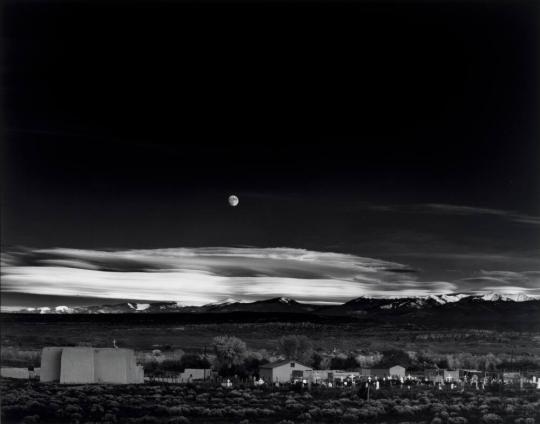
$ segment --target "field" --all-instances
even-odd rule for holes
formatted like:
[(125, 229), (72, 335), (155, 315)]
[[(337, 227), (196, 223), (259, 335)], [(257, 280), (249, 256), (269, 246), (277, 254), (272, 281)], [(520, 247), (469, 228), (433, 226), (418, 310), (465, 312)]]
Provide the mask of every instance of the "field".
[[(163, 371), (176, 373), (190, 361), (208, 358), (216, 370), (223, 371), (213, 345), (215, 336), (229, 335), (240, 338), (245, 344), (242, 360), (229, 370), (250, 382), (262, 360), (271, 361), (280, 355), (279, 342), (283, 336), (300, 334), (309, 340), (311, 360), (318, 358), (321, 369), (325, 363), (331, 369), (356, 369), (371, 358), (393, 361), (397, 358), (411, 370), (435, 365), (454, 367), (489, 369), (495, 372), (512, 369), (538, 372), (540, 361), (540, 334), (535, 332), (497, 331), (482, 329), (432, 329), (404, 324), (399, 327), (370, 325), (365, 322), (306, 321), (200, 322), (178, 318), (162, 320), (144, 317), (129, 321), (113, 315), (99, 317), (9, 316), (3, 314), (1, 324), (2, 366), (39, 365), (40, 349), (45, 346), (81, 346), (111, 347), (114, 339), (118, 346), (134, 349), (148, 376), (159, 375)], [(506, 423), (519, 424), (540, 422), (540, 390), (494, 385), (485, 390), (436, 390), (431, 387), (421, 386), (405, 389), (383, 387), (380, 391), (371, 391), (369, 402), (365, 388), (329, 388), (268, 387), (260, 388), (239, 384), (230, 389), (208, 384), (187, 384), (183, 385), (147, 383), (143, 385), (113, 386), (102, 385), (70, 386), (2, 379), (2, 423), (221, 423), (389, 423), (461, 424), (466, 423)], [(156, 350), (167, 359), (156, 363)]]
[(312, 340), (314, 348), (324, 351), (380, 351), (397, 348), (403, 350), (420, 351), (428, 349), (441, 354), (460, 352), (475, 354), (493, 353), (522, 354), (540, 357), (540, 332), (499, 331), (482, 329), (429, 329), (406, 325), (394, 326), (373, 326), (368, 323), (344, 322), (307, 322), (274, 321), (270, 322), (211, 322), (155, 321), (147, 319), (137, 323), (132, 316), (130, 321), (124, 321), (119, 316), (111, 315), (106, 317), (92, 316), (84, 320), (79, 317), (49, 317), (37, 315), (23, 316), (12, 314), (2, 314), (0, 326), (2, 346), (31, 351), (39, 350), (44, 346), (90, 345), (98, 347), (111, 347), (114, 339), (119, 346), (142, 351), (160, 348), (182, 349), (186, 352), (200, 352), (211, 345), (212, 337), (225, 334), (238, 337), (245, 341), (250, 349), (273, 351), (280, 336), (291, 334), (303, 334)]
[(7, 423), (167, 423), (283, 423), (442, 423), (454, 424), (475, 423), (532, 423), (540, 421), (540, 391), (513, 391), (496, 388), (491, 392), (468, 391), (462, 392), (439, 391), (425, 388), (399, 389), (372, 391), (370, 400), (366, 400), (366, 393), (361, 389), (314, 389), (310, 391), (300, 388), (269, 388), (263, 389), (244, 386), (228, 389), (212, 386), (188, 384), (184, 385), (78, 386), (33, 383), (11, 380), (2, 380), (1, 387), (3, 395), (2, 422)]

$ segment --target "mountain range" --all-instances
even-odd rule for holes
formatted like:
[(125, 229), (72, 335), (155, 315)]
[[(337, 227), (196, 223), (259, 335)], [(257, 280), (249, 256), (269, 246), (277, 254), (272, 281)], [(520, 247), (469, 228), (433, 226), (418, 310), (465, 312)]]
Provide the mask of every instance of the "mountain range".
[(417, 297), (379, 298), (360, 297), (339, 305), (302, 303), (290, 298), (282, 297), (250, 302), (243, 302), (232, 299), (217, 303), (213, 303), (201, 306), (187, 306), (177, 302), (163, 302), (141, 303), (128, 302), (109, 305), (68, 307), (64, 306), (27, 308), (15, 312), (22, 313), (55, 314), (128, 314), (183, 313), (223, 313), (240, 312), (263, 313), (293, 313), (327, 315), (385, 315), (400, 314), (416, 311), (432, 310), (442, 308), (459, 310), (463, 308), (483, 308), (500, 304), (510, 305), (524, 302), (536, 304), (540, 304), (540, 300), (524, 294), (513, 294), (491, 293), (483, 295), (453, 294), (441, 294)]

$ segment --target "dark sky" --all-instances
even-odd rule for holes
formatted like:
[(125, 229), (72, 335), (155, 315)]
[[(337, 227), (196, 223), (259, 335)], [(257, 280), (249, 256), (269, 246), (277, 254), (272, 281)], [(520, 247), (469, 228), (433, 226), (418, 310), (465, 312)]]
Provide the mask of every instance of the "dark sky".
[[(3, 55), (2, 246), (102, 248), (152, 248), (186, 246), (281, 246), (356, 254), (392, 260), (409, 254), (408, 263), (425, 270), (432, 278), (451, 266), (450, 255), (502, 255), (508, 259), (502, 264), (476, 263), (470, 270), (514, 266), (528, 272), (532, 265), (515, 265), (515, 258), (537, 258), (540, 239), (539, 112), (539, 4), (534, 1), (439, 1), (429, 2), (281, 1), (225, 2), (174, 1), (110, 2), (12, 1), (4, 5), (2, 32)], [(240, 196), (240, 206), (232, 209), (225, 200), (231, 192)]]

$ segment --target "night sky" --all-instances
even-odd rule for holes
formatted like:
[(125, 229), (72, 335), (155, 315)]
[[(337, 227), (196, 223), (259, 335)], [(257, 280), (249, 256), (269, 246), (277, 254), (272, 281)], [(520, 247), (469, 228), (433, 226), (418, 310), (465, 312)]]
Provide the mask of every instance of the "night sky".
[[(156, 288), (130, 297), (143, 300), (169, 299), (197, 303), (232, 297), (250, 300), (284, 294), (310, 301), (343, 301), (336, 288), (351, 296), (500, 291), (540, 295), (540, 128), (539, 3), (534, 1), (436, 1), (432, 2), (278, 1), (225, 2), (193, 1), (103, 2), (22, 1), (6, 2), (2, 19), (2, 263), (2, 306), (50, 304), (52, 295), (69, 304), (79, 299), (124, 299), (136, 284), (154, 284)], [(205, 296), (187, 296), (186, 286), (200, 278), (211, 286)], [(234, 192), (240, 199), (239, 207), (228, 206), (227, 197)], [(302, 295), (317, 288), (317, 299)], [(169, 282), (170, 270), (182, 274)]]

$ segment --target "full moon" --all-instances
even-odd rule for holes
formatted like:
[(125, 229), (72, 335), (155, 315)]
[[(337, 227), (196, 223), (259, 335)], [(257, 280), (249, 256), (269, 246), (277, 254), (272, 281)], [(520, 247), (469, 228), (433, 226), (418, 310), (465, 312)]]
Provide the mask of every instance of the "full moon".
[(230, 195), (228, 199), (229, 204), (234, 207), (238, 205), (239, 204), (239, 200), (237, 196), (235, 195)]

